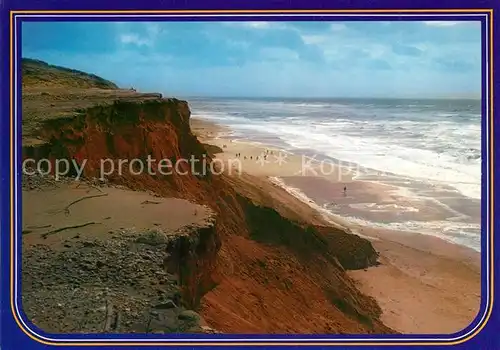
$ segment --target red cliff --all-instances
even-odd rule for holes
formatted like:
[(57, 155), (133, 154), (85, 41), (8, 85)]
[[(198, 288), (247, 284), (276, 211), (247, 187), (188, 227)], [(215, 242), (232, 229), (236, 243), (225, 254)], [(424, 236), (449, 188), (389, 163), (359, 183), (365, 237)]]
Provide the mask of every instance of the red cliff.
[[(189, 124), (190, 112), (187, 102), (121, 90), (110, 90), (105, 93), (100, 90), (67, 92), (55, 89), (42, 96), (36, 88), (26, 92), (28, 103), (24, 103), (23, 132), (23, 157), (59, 159), (75, 159), (80, 165), (86, 160), (84, 171), (86, 177), (99, 177), (102, 159), (112, 159), (116, 168), (120, 159), (169, 159), (173, 162), (193, 157), (199, 161), (195, 172), (186, 164), (180, 166), (184, 176), (174, 172), (170, 175), (130, 174), (127, 164), (120, 175), (117, 171), (107, 177), (107, 181), (121, 184), (131, 189), (151, 191), (161, 196), (175, 196), (208, 206), (217, 214), (214, 227), (201, 232), (197, 237), (179, 241), (169, 249), (174, 259), (166, 264), (166, 268), (177, 270), (183, 289), (183, 298), (190, 307), (199, 309), (212, 327), (224, 332), (253, 333), (386, 333), (392, 331), (381, 323), (379, 317), (381, 311), (376, 302), (359, 291), (343, 269), (363, 268), (375, 262), (377, 254), (368, 241), (335, 228), (315, 225), (304, 218), (287, 216), (273, 208), (266, 191), (245, 181), (210, 173), (210, 157), (203, 146), (192, 133)], [(53, 112), (44, 117), (36, 113), (41, 107)]]

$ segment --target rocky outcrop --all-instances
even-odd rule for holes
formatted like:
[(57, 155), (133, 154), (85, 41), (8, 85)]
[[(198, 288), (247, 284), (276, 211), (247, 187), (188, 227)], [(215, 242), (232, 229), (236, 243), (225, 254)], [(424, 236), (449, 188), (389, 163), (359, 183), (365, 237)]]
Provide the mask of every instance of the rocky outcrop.
[(274, 209), (253, 204), (244, 197), (239, 196), (239, 200), (244, 204), (246, 221), (250, 231), (250, 237), (260, 242), (289, 247), (301, 255), (305, 262), (311, 259), (315, 256), (322, 255), (332, 263), (336, 260), (335, 264), (340, 263), (343, 268), (351, 270), (367, 268), (377, 263), (378, 254), (369, 241), (352, 234), (347, 233), (337, 228), (324, 226), (316, 226), (308, 225), (304, 227), (297, 223), (283, 217)]
[(319, 236), (323, 237), (328, 243), (328, 248), (330, 253), (337, 258), (342, 267), (348, 270), (353, 270), (364, 269), (369, 267), (378, 265), (378, 260), (379, 255), (372, 245), (369, 241), (354, 234), (349, 233), (337, 228), (326, 226), (315, 226), (314, 229)]
[(168, 255), (164, 260), (164, 264), (165, 270), (178, 276), (180, 285), (184, 287), (183, 292), (183, 300), (185, 304), (191, 308), (197, 309), (200, 305), (201, 298), (211, 289), (216, 286), (209, 272), (214, 270), (216, 260), (221, 244), (214, 222), (204, 227), (192, 228), (184, 228), (185, 234), (181, 234), (169, 242), (167, 249)]
[(194, 256), (204, 258), (203, 254), (197, 255), (197, 251), (203, 251), (202, 243), (212, 239), (216, 232), (209, 226), (186, 229), (181, 235), (164, 233), (156, 230), (141, 232), (129, 229), (112, 232), (106, 240), (98, 239), (85, 239), (73, 234), (66, 238), (62, 247), (58, 248), (44, 244), (31, 245), (25, 244), (23, 248), (22, 288), (23, 310), (33, 324), (48, 333), (168, 333), (189, 332), (200, 333), (205, 332), (203, 318), (193, 310), (193, 301), (184, 299), (181, 280), (186, 278), (183, 273), (192, 273), (196, 276), (195, 262), (184, 258), (175, 262), (185, 264), (182, 272), (176, 270), (170, 271), (164, 270), (164, 261), (170, 261), (175, 256), (178, 246), (190, 242), (182, 251), (187, 256)]

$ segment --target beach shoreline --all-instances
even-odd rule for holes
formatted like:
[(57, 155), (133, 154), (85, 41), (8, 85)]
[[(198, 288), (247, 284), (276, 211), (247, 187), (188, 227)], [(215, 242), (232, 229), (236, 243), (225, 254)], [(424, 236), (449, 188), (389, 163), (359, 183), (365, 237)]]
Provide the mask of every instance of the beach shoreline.
[[(470, 248), (430, 234), (367, 225), (365, 221), (353, 222), (350, 218), (363, 214), (373, 221), (396, 220), (412, 220), (417, 214), (429, 220), (438, 220), (450, 214), (437, 206), (431, 207), (432, 203), (405, 202), (404, 196), (398, 195), (396, 187), (365, 180), (357, 180), (349, 169), (330, 167), (328, 173), (313, 170), (320, 164), (314, 161), (305, 174), (303, 170), (303, 156), (265, 144), (233, 137), (230, 128), (198, 118), (191, 118), (192, 130), (202, 142), (220, 147), (223, 152), (215, 155), (216, 159), (227, 165), (230, 159), (240, 159), (234, 173), (243, 172), (261, 178), (285, 190), (317, 211), (330, 223), (346, 228), (352, 232), (370, 240), (380, 255), (381, 265), (362, 270), (348, 272), (362, 291), (376, 299), (383, 311), (382, 320), (387, 326), (403, 333), (425, 333), (432, 334), (455, 333), (468, 326), (476, 316), (480, 303), (480, 253)], [(373, 210), (364, 203), (384, 203), (390, 210)], [(336, 205), (338, 210), (332, 215), (332, 205)], [(287, 161), (279, 162), (280, 157), (284, 157)], [(267, 162), (262, 161), (265, 155)]]

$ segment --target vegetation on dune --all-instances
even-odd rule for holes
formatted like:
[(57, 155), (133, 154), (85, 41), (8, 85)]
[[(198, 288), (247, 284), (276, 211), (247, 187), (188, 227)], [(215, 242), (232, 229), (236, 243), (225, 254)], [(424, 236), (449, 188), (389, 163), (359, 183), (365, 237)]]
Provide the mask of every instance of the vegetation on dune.
[(58, 87), (90, 88), (111, 89), (118, 89), (118, 86), (112, 82), (95, 75), (76, 70), (49, 64), (40, 60), (27, 58), (23, 58), (21, 66), (22, 68), (22, 75), (23, 87), (35, 86)]

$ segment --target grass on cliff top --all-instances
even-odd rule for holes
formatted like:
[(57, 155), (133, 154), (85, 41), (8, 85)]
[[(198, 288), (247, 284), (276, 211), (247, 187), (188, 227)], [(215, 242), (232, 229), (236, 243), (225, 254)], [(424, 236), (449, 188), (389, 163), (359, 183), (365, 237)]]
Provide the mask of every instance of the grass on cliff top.
[(115, 83), (95, 75), (72, 69), (48, 64), (48, 63), (38, 60), (26, 58), (22, 58), (22, 80), (23, 88), (28, 87), (57, 87), (80, 88), (118, 89), (118, 87)]
[(67, 118), (74, 118), (80, 115), (90, 108), (98, 106), (109, 106), (119, 102), (143, 103), (147, 101), (153, 102), (163, 100), (162, 95), (158, 93), (139, 93), (132, 89), (122, 89), (112, 82), (98, 76), (73, 69), (52, 65), (42, 61), (26, 58), (22, 58), (22, 103), (23, 145), (40, 145), (46, 142), (39, 139), (38, 135), (43, 123), (52, 120), (61, 120)]

